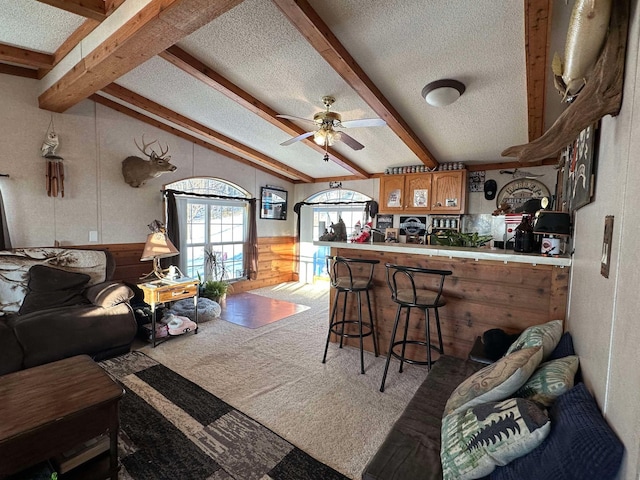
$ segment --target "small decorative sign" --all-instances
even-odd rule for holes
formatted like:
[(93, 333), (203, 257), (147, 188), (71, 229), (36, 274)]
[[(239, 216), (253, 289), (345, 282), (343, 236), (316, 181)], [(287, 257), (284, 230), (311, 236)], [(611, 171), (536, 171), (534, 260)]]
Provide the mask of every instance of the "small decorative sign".
[(338, 181), (333, 181), (329, 182), (329, 188), (333, 189), (337, 189), (342, 188), (342, 183)]
[(419, 217), (400, 217), (400, 235), (424, 235), (427, 227), (426, 222), (426, 216), (421, 216)]
[(499, 208), (504, 202), (511, 206), (512, 211), (519, 207), (531, 199), (540, 199), (551, 196), (549, 190), (541, 181), (523, 178), (514, 180), (506, 184), (500, 191), (496, 197), (496, 204)]
[(484, 192), (485, 172), (484, 170), (482, 171), (473, 171), (468, 173), (468, 188), (469, 192)]

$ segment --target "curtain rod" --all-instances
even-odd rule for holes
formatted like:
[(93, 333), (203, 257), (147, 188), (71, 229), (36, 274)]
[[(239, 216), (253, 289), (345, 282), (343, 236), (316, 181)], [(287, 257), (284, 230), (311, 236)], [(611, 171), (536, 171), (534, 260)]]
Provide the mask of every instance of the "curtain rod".
[(190, 192), (179, 191), (171, 189), (162, 190), (163, 195), (167, 196), (167, 194), (171, 193), (175, 195), (181, 195), (201, 197), (210, 198), (216, 198), (223, 199), (244, 201), (248, 202), (256, 200), (255, 198), (240, 197), (219, 195), (215, 194), (206, 194)]

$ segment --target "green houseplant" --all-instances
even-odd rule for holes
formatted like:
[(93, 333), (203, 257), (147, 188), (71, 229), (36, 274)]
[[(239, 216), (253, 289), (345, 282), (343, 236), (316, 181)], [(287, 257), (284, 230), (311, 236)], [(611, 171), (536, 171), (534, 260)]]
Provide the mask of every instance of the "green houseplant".
[(492, 235), (480, 235), (476, 232), (472, 233), (449, 232), (444, 235), (433, 235), (432, 237), (437, 244), (449, 246), (470, 247), (479, 247), (484, 245), (492, 239)]
[(215, 252), (205, 249), (204, 253), (205, 267), (205, 280), (203, 283), (198, 272), (198, 277), (200, 281), (200, 289), (199, 293), (201, 297), (207, 298), (219, 303), (225, 300), (227, 293), (233, 288), (228, 280), (228, 272), (224, 264), (224, 260), (221, 252)]

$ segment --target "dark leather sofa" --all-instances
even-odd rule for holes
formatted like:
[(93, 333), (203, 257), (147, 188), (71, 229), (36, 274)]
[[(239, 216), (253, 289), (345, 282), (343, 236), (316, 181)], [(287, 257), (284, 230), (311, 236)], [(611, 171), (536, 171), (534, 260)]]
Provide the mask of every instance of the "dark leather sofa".
[[(106, 270), (103, 275), (107, 280), (78, 290), (73, 298), (67, 299), (68, 305), (60, 305), (62, 296), (68, 291), (52, 292), (51, 303), (59, 305), (48, 309), (46, 294), (38, 298), (39, 302), (32, 302), (27, 312), (10, 313), (0, 317), (0, 375), (81, 354), (86, 354), (97, 360), (128, 352), (137, 332), (137, 324), (129, 301), (133, 296), (133, 292), (126, 285), (110, 280), (116, 267), (109, 252), (103, 252), (106, 256)], [(28, 272), (34, 272), (34, 268), (50, 268), (40, 266), (36, 267), (32, 266)], [(55, 276), (61, 271), (52, 269)], [(53, 284), (58, 281), (54, 277)]]

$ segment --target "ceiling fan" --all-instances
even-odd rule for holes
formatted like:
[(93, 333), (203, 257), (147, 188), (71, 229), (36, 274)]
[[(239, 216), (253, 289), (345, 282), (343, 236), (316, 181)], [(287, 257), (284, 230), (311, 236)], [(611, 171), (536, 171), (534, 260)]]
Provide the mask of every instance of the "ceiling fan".
[[(314, 125), (318, 128), (314, 131), (306, 132), (279, 144), (283, 146), (287, 146), (304, 139), (312, 136), (315, 143), (326, 148), (333, 145), (336, 141), (341, 141), (354, 150), (360, 150), (364, 148), (362, 144), (349, 135), (342, 131), (335, 130), (338, 128), (347, 128), (366, 127), (385, 126), (386, 122), (379, 118), (361, 119), (342, 122), (340, 113), (329, 111), (336, 99), (331, 96), (323, 96), (322, 101), (326, 110), (315, 114), (312, 120), (289, 115), (277, 115), (277, 117), (298, 121)], [(324, 160), (328, 162), (328, 154), (325, 153)]]

